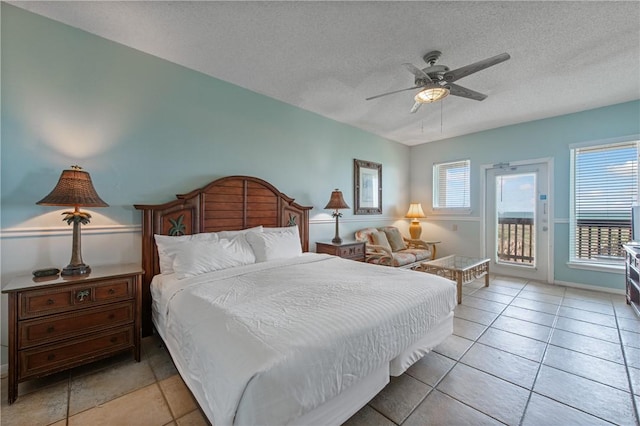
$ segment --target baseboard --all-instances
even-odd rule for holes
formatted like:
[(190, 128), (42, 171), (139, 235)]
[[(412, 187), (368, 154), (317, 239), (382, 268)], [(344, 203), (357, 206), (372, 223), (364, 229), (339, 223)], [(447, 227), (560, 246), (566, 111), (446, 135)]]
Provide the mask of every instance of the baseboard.
[(603, 292), (613, 294), (621, 295), (625, 295), (627, 291), (623, 288), (621, 289), (617, 289), (606, 287), (576, 283), (556, 280), (554, 280), (554, 284), (560, 285), (568, 287), (577, 288), (586, 290)]

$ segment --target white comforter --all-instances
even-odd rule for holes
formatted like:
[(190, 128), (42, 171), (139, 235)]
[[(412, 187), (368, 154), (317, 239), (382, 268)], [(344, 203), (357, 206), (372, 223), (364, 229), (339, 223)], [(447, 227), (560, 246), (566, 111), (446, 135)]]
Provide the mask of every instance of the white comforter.
[(165, 331), (180, 344), (183, 358), (188, 365), (190, 379), (201, 384), (214, 417), (211, 421), (217, 426), (235, 424), (285, 424), (324, 403), (395, 357), (404, 349), (420, 338), (455, 307), (455, 288), (450, 281), (433, 275), (354, 262), (327, 255), (308, 254), (294, 259), (255, 264), (178, 280), (163, 276), (162, 289), (153, 288), (154, 305), (165, 317)]

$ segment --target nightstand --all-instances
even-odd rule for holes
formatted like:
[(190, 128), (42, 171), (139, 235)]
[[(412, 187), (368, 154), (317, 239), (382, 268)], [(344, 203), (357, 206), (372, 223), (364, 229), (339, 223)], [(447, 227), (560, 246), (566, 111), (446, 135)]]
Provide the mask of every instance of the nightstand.
[(91, 273), (85, 276), (59, 276), (36, 278), (26, 276), (14, 278), (1, 292), (8, 294), (8, 325), (9, 347), (8, 397), (9, 405), (17, 399), (18, 383), (68, 369), (127, 351), (132, 351), (136, 361), (140, 361), (141, 323), (141, 276), (143, 272), (139, 265), (118, 265), (114, 266), (93, 267)]
[(357, 241), (346, 241), (339, 244), (328, 242), (316, 242), (316, 252), (329, 254), (352, 260), (364, 262), (366, 253), (365, 242)]

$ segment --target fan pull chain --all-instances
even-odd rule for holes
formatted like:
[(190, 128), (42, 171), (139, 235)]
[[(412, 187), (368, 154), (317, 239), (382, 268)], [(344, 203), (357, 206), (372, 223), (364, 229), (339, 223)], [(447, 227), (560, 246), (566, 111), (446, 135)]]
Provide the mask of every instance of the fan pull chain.
[(443, 127), (443, 102), (445, 101), (441, 101), (440, 103), (441, 107), (441, 119), (440, 121), (441, 133), (442, 135)]

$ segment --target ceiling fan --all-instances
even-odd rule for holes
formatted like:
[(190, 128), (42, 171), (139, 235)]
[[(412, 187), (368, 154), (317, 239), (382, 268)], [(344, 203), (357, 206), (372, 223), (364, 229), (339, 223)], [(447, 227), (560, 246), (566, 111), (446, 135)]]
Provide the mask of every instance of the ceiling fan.
[(415, 103), (409, 112), (414, 113), (419, 109), (422, 104), (427, 103), (435, 102), (442, 99), (450, 94), (475, 100), (480, 101), (484, 100), (487, 95), (466, 88), (453, 83), (458, 80), (469, 75), (510, 59), (509, 53), (504, 53), (470, 64), (454, 70), (450, 70), (449, 67), (442, 65), (436, 65), (436, 62), (441, 55), (441, 51), (431, 51), (424, 55), (423, 59), (429, 66), (425, 68), (421, 69), (410, 63), (404, 63), (403, 66), (415, 76), (415, 86), (381, 94), (367, 98), (365, 100), (370, 100), (396, 93), (416, 89), (423, 89), (414, 96)]

